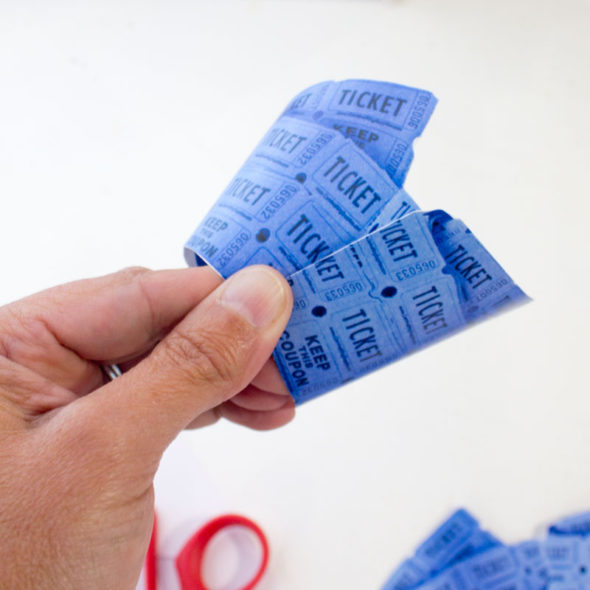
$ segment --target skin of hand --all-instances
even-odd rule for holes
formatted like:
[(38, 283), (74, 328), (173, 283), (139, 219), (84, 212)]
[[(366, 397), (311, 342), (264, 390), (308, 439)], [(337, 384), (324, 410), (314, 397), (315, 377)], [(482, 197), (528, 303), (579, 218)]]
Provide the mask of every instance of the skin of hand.
[[(66, 284), (0, 308), (0, 587), (8, 589), (79, 590), (125, 590), (135, 588), (149, 541), (153, 522), (153, 478), (164, 450), (182, 429), (210, 424), (222, 417), (260, 431), (281, 426), (294, 416), (294, 405), (270, 355), (291, 314), (292, 296), (286, 281), (270, 267), (254, 266), (237, 273), (224, 282), (209, 268), (160, 271), (129, 269), (105, 277)], [(100, 363), (119, 363), (125, 374), (109, 383), (100, 370)]]

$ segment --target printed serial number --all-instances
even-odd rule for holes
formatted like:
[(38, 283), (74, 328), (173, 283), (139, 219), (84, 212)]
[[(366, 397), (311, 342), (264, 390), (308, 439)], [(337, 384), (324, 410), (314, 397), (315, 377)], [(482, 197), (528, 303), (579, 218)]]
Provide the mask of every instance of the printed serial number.
[(292, 185), (285, 185), (273, 199), (269, 201), (265, 207), (260, 212), (257, 216), (260, 220), (266, 221), (270, 219), (276, 212), (280, 210), (283, 206), (298, 190), (296, 186)]
[(408, 267), (396, 272), (396, 276), (397, 280), (401, 281), (412, 278), (425, 272), (431, 271), (437, 267), (437, 264), (435, 260), (430, 260), (428, 261), (422, 262)]
[(416, 105), (412, 113), (409, 121), (407, 125), (411, 128), (416, 129), (419, 127), (427, 107), (430, 101), (430, 96), (421, 94), (416, 101)]
[(247, 232), (244, 231), (239, 234), (223, 251), (219, 256), (217, 260), (217, 265), (221, 267), (225, 266), (241, 249), (248, 240), (250, 236)]
[(298, 299), (293, 301), (293, 310), (302, 310), (307, 308), (308, 304), (306, 300), (307, 299)]
[(394, 149), (390, 155), (388, 165), (394, 169), (392, 170), (397, 170), (408, 148), (409, 147), (407, 143), (401, 141), (397, 141), (395, 145)]
[(496, 282), (486, 286), (484, 290), (478, 292), (470, 301), (479, 303), (491, 295), (497, 292), (501, 288), (506, 286), (509, 282), (507, 278), (503, 277), (496, 281)]
[(354, 294), (362, 292), (364, 289), (363, 284), (359, 281), (353, 281), (345, 284), (339, 287), (323, 292), (323, 296), (326, 301), (335, 301)]
[(296, 161), (295, 164), (299, 166), (304, 166), (327, 144), (333, 139), (333, 135), (323, 133), (313, 142), (308, 146), (304, 150)]

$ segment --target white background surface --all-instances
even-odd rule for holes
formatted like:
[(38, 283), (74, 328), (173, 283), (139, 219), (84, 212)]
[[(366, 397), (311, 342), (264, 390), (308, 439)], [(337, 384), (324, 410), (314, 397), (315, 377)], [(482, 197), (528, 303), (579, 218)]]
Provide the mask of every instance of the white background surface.
[(2, 266), (0, 304), (58, 283), (139, 264), (157, 268), (183, 265), (181, 246), (260, 137), (294, 94), (319, 80), (361, 77), (389, 80), (431, 89), (441, 101), (416, 149), (417, 154), (405, 187), (424, 209), (443, 207), (462, 218), (536, 302), (442, 343), (301, 408), (294, 423), (279, 431), (259, 434), (226, 423), (185, 435), (201, 465), (228, 499), (228, 507), (257, 519), (269, 535), (273, 551), (269, 574), (260, 589), (376, 589), (391, 570), (451, 508), (464, 504), (503, 539), (512, 542), (531, 535), (537, 524), (568, 512), (590, 508), (590, 393), (588, 389), (588, 213), (590, 4), (583, 0), (462, 0), (158, 1), (0, 1), (0, 247)]

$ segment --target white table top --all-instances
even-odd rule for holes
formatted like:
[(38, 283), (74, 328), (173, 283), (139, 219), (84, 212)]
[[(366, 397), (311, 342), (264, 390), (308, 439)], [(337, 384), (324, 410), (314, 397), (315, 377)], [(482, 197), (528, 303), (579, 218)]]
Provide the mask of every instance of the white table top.
[(95, 275), (138, 264), (158, 268), (183, 265), (182, 244), (275, 117), (297, 91), (320, 80), (359, 77), (389, 80), (432, 90), (441, 100), (416, 150), (406, 188), (424, 209), (443, 208), (464, 220), (535, 302), (490, 321), (302, 407), (294, 423), (279, 431), (259, 434), (226, 423), (185, 435), (199, 463), (225, 495), (231, 508), (257, 519), (269, 536), (273, 552), (269, 573), (260, 589), (376, 589), (395, 565), (453, 508), (464, 504), (500, 537), (510, 542), (531, 536), (537, 525), (565, 513), (590, 508), (590, 393), (588, 389), (589, 265), (587, 176), (589, 165), (590, 120), (588, 113), (590, 38), (587, 33), (590, 5), (586, 0), (388, 0), (269, 0), (61, 2), (21, 2), (0, 4), (0, 166), (2, 281), (0, 304), (66, 280)]

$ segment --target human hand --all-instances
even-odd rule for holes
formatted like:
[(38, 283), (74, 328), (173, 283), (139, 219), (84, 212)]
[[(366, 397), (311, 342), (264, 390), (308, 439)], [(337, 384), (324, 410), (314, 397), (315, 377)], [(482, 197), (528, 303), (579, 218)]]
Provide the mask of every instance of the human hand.
[[(272, 429), (291, 420), (295, 407), (273, 362), (268, 360), (291, 312), (292, 296), (284, 279), (269, 267), (249, 267), (224, 282), (209, 268), (162, 271), (130, 269), (108, 276), (61, 286), (0, 308), (0, 587), (9, 589), (114, 590), (134, 588), (142, 566), (153, 523), (153, 478), (163, 451), (183, 428), (207, 425), (222, 417), (256, 429)], [(113, 382), (105, 383), (100, 363), (118, 363), (125, 373)]]

